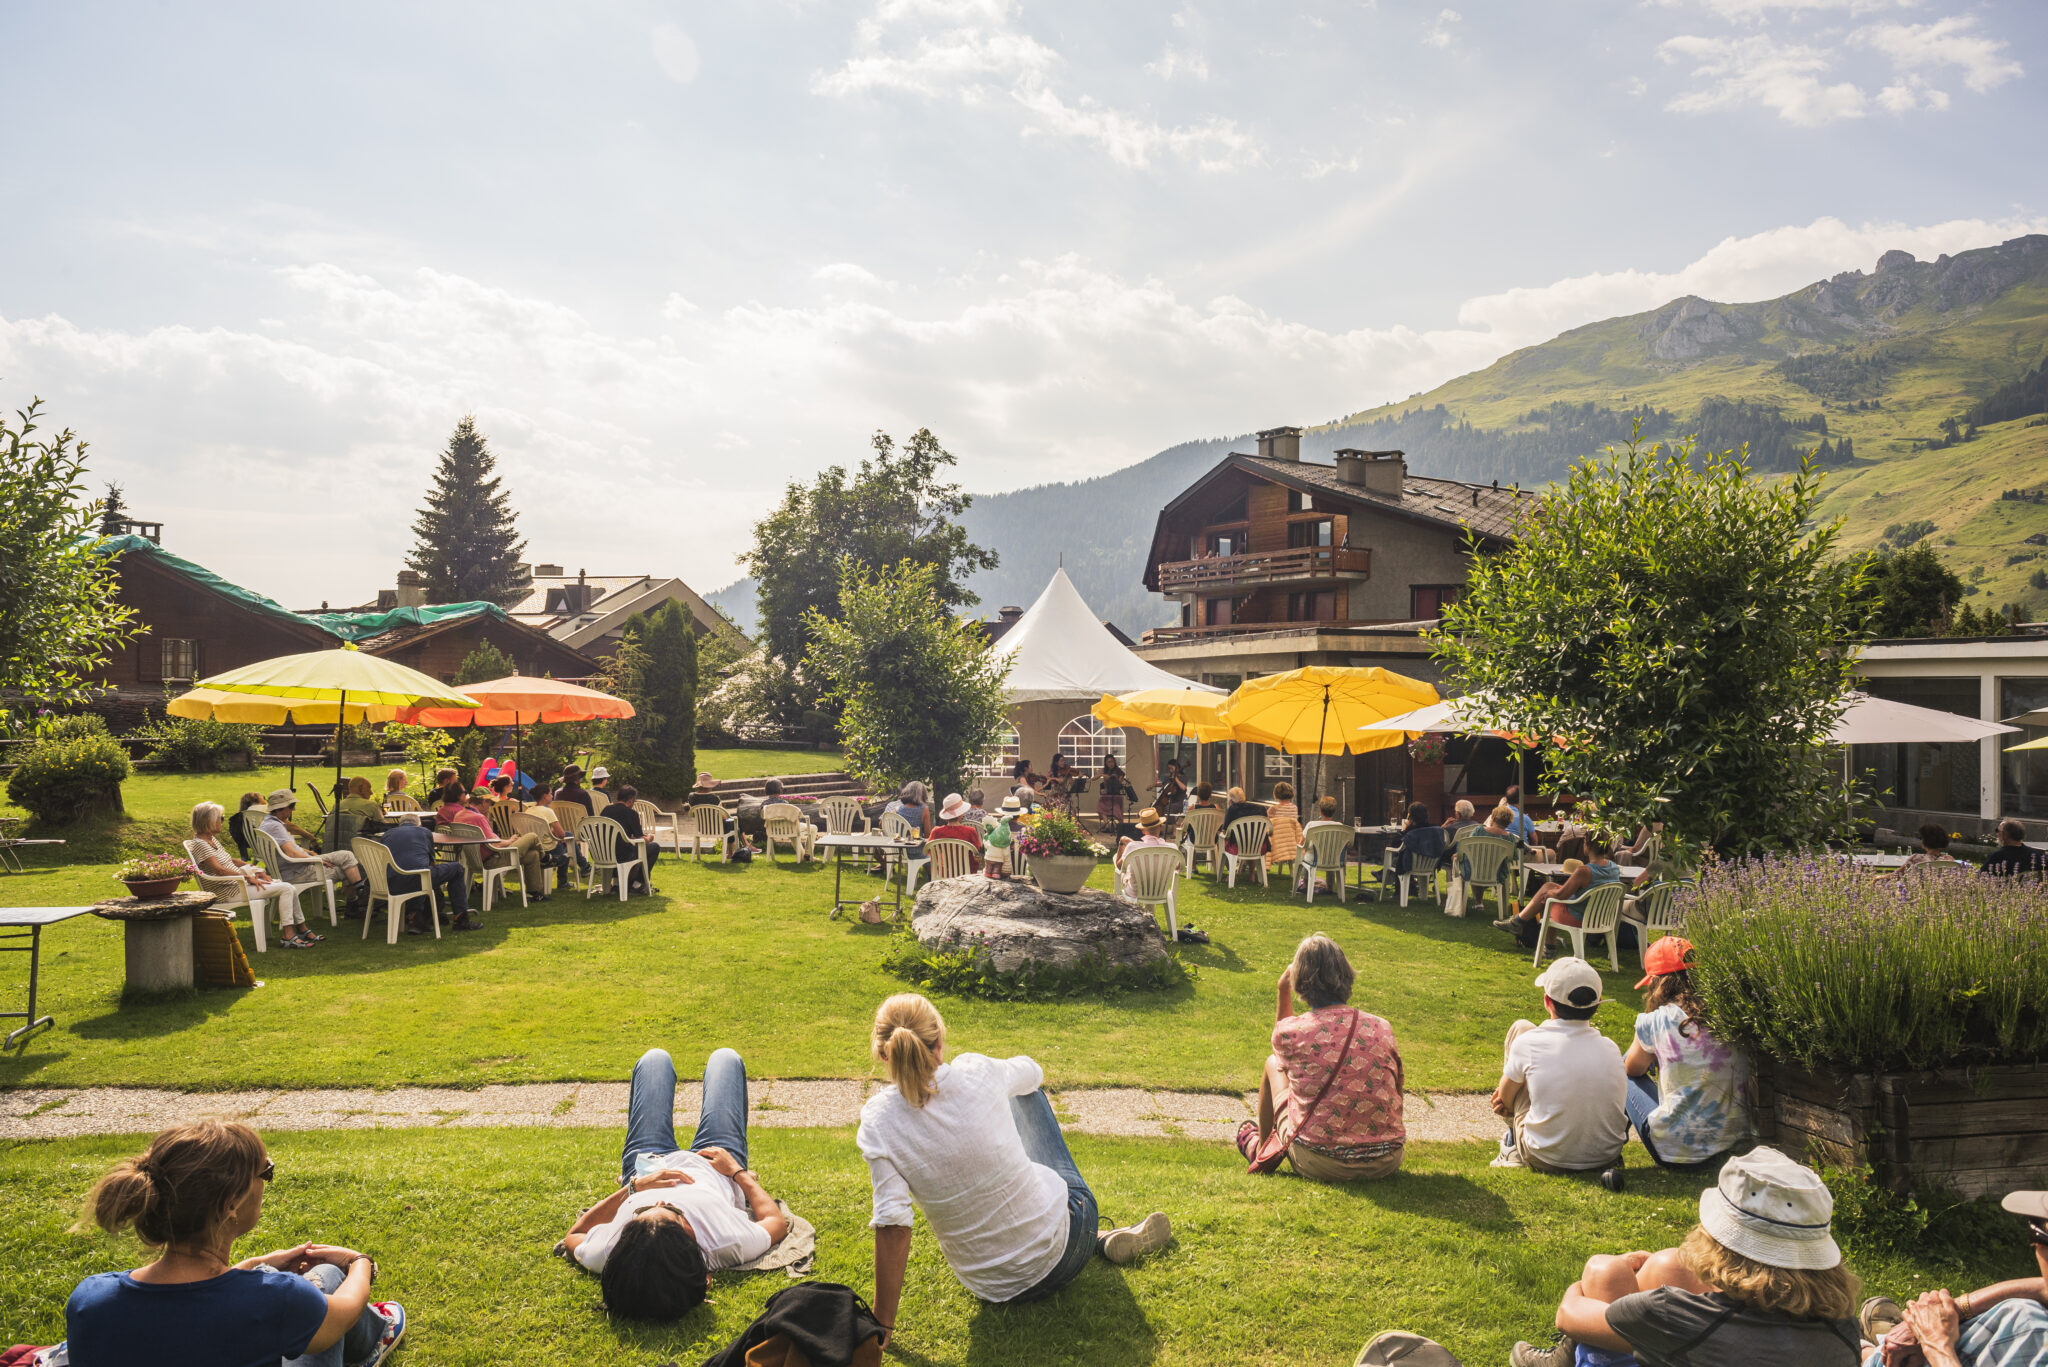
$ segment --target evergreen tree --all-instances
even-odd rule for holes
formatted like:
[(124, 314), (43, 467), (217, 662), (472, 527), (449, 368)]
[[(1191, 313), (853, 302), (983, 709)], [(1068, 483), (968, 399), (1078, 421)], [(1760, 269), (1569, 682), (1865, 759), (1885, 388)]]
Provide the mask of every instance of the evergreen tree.
[(637, 637), (642, 652), (635, 705), (641, 720), (634, 771), (638, 782), (653, 794), (671, 798), (688, 793), (696, 777), (695, 743), (698, 684), (698, 647), (692, 618), (671, 598), (650, 616), (636, 613), (626, 629)]
[(530, 571), (520, 562), (526, 545), (517, 536), (510, 499), (495, 471), (495, 460), (472, 415), (464, 416), (453, 431), (415, 525), (416, 546), (405, 563), (423, 576), (429, 603), (484, 601), (508, 607), (524, 596), (531, 585)]
[(110, 482), (106, 487), (106, 494), (101, 503), (98, 530), (101, 536), (111, 537), (125, 535), (129, 530), (123, 486)]

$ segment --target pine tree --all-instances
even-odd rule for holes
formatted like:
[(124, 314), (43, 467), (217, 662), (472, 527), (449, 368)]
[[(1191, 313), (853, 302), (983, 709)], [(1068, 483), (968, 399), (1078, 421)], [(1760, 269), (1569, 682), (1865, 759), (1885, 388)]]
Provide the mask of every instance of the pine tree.
[(698, 654), (694, 624), (678, 602), (670, 599), (650, 616), (637, 614), (628, 622), (644, 653), (636, 702), (643, 722), (638, 750), (637, 779), (658, 796), (677, 797), (689, 791), (694, 781)]
[(464, 416), (453, 431), (415, 525), (416, 547), (407, 558), (408, 567), (422, 574), (429, 603), (484, 601), (508, 607), (524, 596), (531, 585), (531, 573), (521, 562), (526, 543), (517, 537), (512, 508), (483, 435), (477, 431), (473, 415)]
[(129, 528), (123, 485), (110, 482), (106, 487), (106, 494), (101, 503), (98, 529), (101, 536), (112, 537), (127, 535)]

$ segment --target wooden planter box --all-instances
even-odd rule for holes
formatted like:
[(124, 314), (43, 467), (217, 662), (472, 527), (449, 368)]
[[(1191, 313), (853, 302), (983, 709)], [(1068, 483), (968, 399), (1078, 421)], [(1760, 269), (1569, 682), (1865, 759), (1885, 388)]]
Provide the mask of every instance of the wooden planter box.
[(1869, 1164), (1883, 1184), (1895, 1191), (1951, 1191), (1968, 1198), (2048, 1186), (2048, 1065), (2011, 1065), (1929, 1072), (1870, 1073), (1814, 1073), (1789, 1063), (1764, 1059), (1757, 1069), (1759, 1137), (1803, 1162), (1841, 1167)]

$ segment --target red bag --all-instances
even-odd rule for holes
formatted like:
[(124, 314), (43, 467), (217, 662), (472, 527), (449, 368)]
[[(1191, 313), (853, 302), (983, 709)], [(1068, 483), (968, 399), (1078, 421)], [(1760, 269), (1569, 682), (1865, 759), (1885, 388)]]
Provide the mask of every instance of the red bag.
[[(1244, 1144), (1239, 1145), (1248, 1157), (1248, 1174), (1269, 1174), (1275, 1172), (1286, 1157), (1293, 1135), (1277, 1116), (1274, 1129), (1255, 1150)], [(1356, 1034), (1361, 1013), (1355, 1010), (1344, 1046), (1325, 1083), (1302, 1114), (1300, 1125), (1306, 1126), (1344, 1066)]]

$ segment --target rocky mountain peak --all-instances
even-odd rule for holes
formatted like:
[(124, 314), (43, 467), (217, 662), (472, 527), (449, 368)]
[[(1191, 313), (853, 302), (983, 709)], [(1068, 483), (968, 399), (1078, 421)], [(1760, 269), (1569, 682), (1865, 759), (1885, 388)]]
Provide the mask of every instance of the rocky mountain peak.
[(1915, 256), (1903, 250), (1893, 249), (1882, 254), (1876, 264), (1875, 273), (1880, 275), (1917, 264)]

